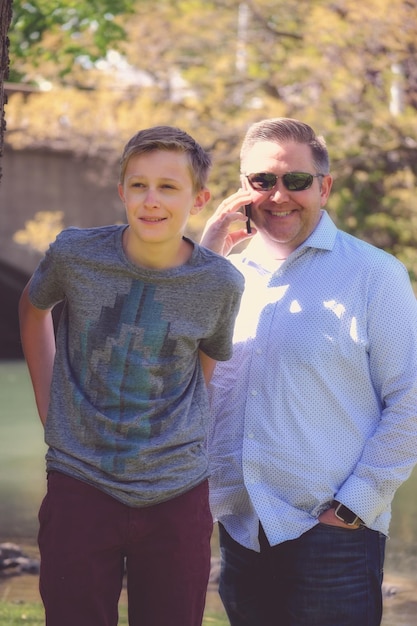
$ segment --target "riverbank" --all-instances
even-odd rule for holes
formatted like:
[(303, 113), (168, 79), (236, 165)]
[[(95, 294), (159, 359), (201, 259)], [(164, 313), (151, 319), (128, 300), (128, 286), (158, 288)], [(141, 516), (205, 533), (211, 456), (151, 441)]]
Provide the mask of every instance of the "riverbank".
[[(36, 621), (39, 617), (43, 619), (43, 613), (38, 588), (38, 575), (3, 570), (0, 574), (0, 626), (9, 626), (20, 623), (22, 621), (28, 622), (30, 615), (30, 623), (35, 626), (43, 624), (43, 621)], [(400, 575), (390, 575), (385, 581), (383, 586), (384, 598), (384, 612), (381, 626), (414, 626), (417, 622), (417, 585), (415, 581)], [(217, 584), (214, 580), (208, 587), (205, 620), (202, 626), (225, 626), (229, 624), (217, 592)], [(121, 613), (120, 626), (128, 623), (123, 621), (127, 602), (126, 592), (124, 588), (120, 601)], [(34, 547), (26, 546), (25, 551), (30, 558), (38, 559), (38, 553)]]
[[(44, 626), (44, 613), (41, 605), (33, 603), (14, 603), (0, 602), (0, 626), (14, 626), (23, 622), (29, 623), (33, 626)], [(203, 626), (227, 626), (228, 622), (226, 618), (208, 612), (203, 619)], [(127, 606), (121, 605), (119, 608), (119, 626), (128, 626)]]
[[(13, 626), (22, 622), (29, 623), (33, 626), (44, 626), (44, 618), (43, 609), (38, 589), (39, 579), (37, 574), (19, 573), (17, 568), (0, 571), (0, 626)], [(206, 605), (203, 626), (228, 626), (229, 623), (217, 592), (217, 586), (216, 582), (211, 582), (208, 588)], [(120, 615), (119, 626), (127, 626), (127, 598), (126, 589), (123, 587), (119, 605)], [(28, 557), (35, 559), (39, 558), (37, 550), (29, 545), (23, 548)]]

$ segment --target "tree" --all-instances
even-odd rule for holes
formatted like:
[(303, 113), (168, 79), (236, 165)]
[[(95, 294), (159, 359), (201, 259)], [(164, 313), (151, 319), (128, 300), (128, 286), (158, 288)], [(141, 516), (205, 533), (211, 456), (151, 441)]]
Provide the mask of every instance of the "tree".
[(89, 0), (89, 2), (76, 2), (72, 0), (14, 0), (12, 24), (10, 31), (10, 47), (13, 64), (11, 71), (11, 80), (32, 81), (36, 71), (45, 78), (55, 77), (57, 73), (61, 76), (70, 73), (76, 60), (83, 58), (87, 61), (93, 61), (105, 55), (108, 46), (116, 46), (118, 42), (123, 41), (125, 34), (120, 17), (129, 14), (132, 10), (133, 0)]
[[(184, 119), (193, 131), (210, 139), (221, 174), (214, 177), (215, 191), (222, 197), (237, 186), (237, 148), (247, 123), (262, 117), (283, 115), (302, 118), (327, 137), (336, 181), (330, 207), (340, 226), (393, 253), (405, 262), (417, 279), (417, 199), (414, 192), (417, 180), (417, 143), (415, 135), (415, 120), (417, 105), (417, 57), (416, 53), (417, 5), (413, 0), (369, 0), (361, 4), (356, 0), (246, 0), (214, 0), (210, 2), (164, 2), (159, 4), (157, 20), (153, 19), (144, 2), (129, 22), (126, 53), (131, 63), (144, 69), (154, 68), (155, 85), (164, 85), (167, 94), (170, 69), (179, 68), (189, 90), (180, 103), (170, 106), (174, 118)], [(161, 87), (159, 99), (155, 89), (153, 95), (159, 103), (165, 96)], [(399, 91), (398, 106), (393, 106), (393, 93)], [(136, 106), (132, 97), (130, 110), (134, 119)]]
[[(9, 47), (8, 30), (10, 25), (12, 14), (12, 0), (0, 0), (0, 159), (3, 153), (4, 133), (6, 129), (5, 112), (5, 105), (7, 101), (4, 84), (9, 74)], [(1, 164), (0, 166), (0, 180), (1, 178)]]
[[(92, 0), (86, 3), (77, 3), (72, 0), (34, 0), (26, 2), (18, 0), (0, 0), (0, 123), (0, 159), (3, 152), (4, 133), (6, 126), (4, 107), (6, 103), (4, 83), (9, 77), (16, 82), (24, 81), (31, 82), (35, 71), (42, 71), (43, 78), (47, 78), (48, 68), (54, 77), (58, 69), (60, 76), (70, 72), (76, 60), (82, 58), (91, 62), (104, 55), (108, 46), (115, 45), (124, 38), (125, 33), (122, 26), (117, 22), (117, 16), (125, 15), (132, 11), (132, 0)], [(9, 70), (9, 43), (13, 67)]]
[[(68, 11), (60, 27), (45, 28), (38, 51), (43, 53), (42, 68), (34, 68), (28, 58), (16, 67), (30, 78), (40, 71), (54, 83), (53, 99), (45, 92), (27, 102), (15, 95), (8, 114), (15, 133), (9, 136), (16, 146), (46, 142), (60, 142), (73, 149), (116, 153), (134, 129), (159, 122), (183, 126), (213, 152), (215, 164), (211, 178), (214, 204), (238, 187), (238, 149), (247, 125), (260, 118), (284, 115), (304, 119), (327, 138), (336, 179), (329, 207), (340, 226), (396, 254), (417, 277), (417, 199), (414, 192), (417, 180), (417, 144), (415, 134), (415, 120), (417, 105), (417, 57), (416, 53), (417, 5), (413, 0), (302, 0), (136, 0), (127, 22), (118, 14), (117, 23), (127, 34), (117, 47), (124, 54), (113, 67), (100, 72), (99, 64), (81, 65), (69, 65), (62, 56), (58, 67), (45, 61), (67, 45), (74, 52), (74, 38), (67, 38)], [(80, 24), (92, 19), (75, 23), (73, 34), (81, 33), (76, 42), (85, 44), (88, 30), (80, 31)], [(99, 55), (99, 48), (91, 43), (85, 48), (93, 60)], [(48, 6), (53, 16), (56, 0), (42, 0), (42, 7)], [(121, 70), (121, 62), (129, 63), (130, 74)], [(70, 0), (61, 0), (70, 11)], [(29, 39), (28, 27), (24, 38)]]

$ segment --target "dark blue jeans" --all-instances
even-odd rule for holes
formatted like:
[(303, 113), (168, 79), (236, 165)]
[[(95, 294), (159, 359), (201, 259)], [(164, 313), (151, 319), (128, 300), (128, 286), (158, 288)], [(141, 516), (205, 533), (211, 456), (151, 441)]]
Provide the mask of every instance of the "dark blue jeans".
[(219, 592), (232, 626), (380, 626), (382, 614), (382, 584), (385, 537), (379, 533), (365, 528), (351, 530), (323, 524), (319, 524), (299, 538), (271, 547), (260, 529), (261, 553), (244, 548), (230, 537), (223, 526), (219, 524), (222, 567)]

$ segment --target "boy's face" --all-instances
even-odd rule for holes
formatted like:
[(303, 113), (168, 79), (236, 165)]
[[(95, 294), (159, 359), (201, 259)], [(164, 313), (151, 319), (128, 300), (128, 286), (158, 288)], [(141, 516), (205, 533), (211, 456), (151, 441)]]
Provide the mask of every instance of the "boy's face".
[(123, 184), (119, 184), (118, 191), (126, 209), (127, 218), (132, 235), (139, 243), (167, 243), (181, 240), (190, 214), (197, 214), (205, 205), (209, 198), (209, 193), (206, 188), (195, 193), (190, 171), (190, 165), (186, 154), (174, 151), (157, 150), (150, 152), (132, 156), (129, 160), (127, 165)]

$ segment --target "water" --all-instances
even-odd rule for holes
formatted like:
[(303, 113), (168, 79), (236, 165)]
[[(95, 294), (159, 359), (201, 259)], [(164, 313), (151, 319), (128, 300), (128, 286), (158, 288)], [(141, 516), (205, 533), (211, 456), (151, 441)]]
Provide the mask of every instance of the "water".
[[(24, 547), (29, 556), (38, 556), (36, 545), (37, 512), (45, 490), (44, 455), (46, 450), (43, 440), (43, 430), (35, 409), (30, 381), (25, 364), (20, 361), (0, 361), (0, 542), (11, 541)], [(417, 468), (408, 481), (398, 490), (393, 503), (393, 515), (385, 562), (385, 588), (390, 590), (392, 594), (385, 598), (383, 626), (417, 626)], [(0, 578), (0, 599), (29, 600), (38, 599), (36, 576), (8, 576)], [(222, 610), (216, 594), (211, 589), (208, 600), (209, 608)], [(213, 550), (217, 552), (216, 534), (213, 541)]]

